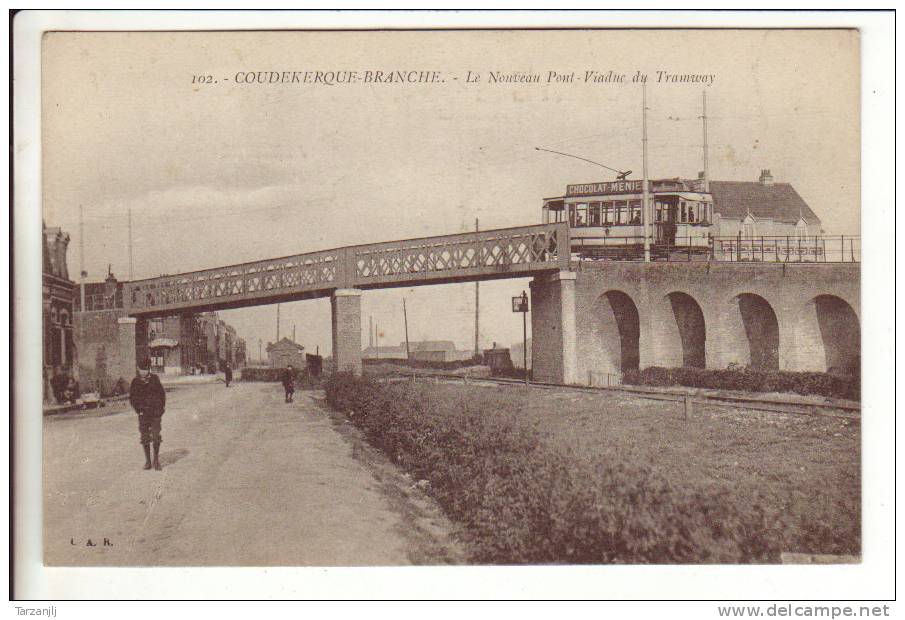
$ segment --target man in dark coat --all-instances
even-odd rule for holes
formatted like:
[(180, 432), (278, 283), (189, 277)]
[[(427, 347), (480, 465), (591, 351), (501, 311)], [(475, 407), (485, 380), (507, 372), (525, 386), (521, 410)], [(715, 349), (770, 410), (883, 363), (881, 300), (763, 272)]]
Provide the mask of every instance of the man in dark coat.
[(233, 378), (233, 372), (230, 364), (226, 364), (225, 369), (225, 381), (226, 387), (230, 387), (230, 384)]
[(65, 374), (61, 372), (60, 367), (54, 367), (53, 371), (53, 375), (50, 381), (51, 388), (54, 398), (58, 404), (64, 404), (64, 392), (67, 382), (67, 378)]
[(281, 379), (285, 392), (285, 402), (289, 403), (293, 402), (294, 390), (294, 369), (290, 363), (283, 372)]
[[(165, 409), (165, 392), (157, 376), (150, 372), (151, 360), (146, 358), (141, 360), (138, 366), (137, 376), (133, 379), (130, 389), (130, 404), (138, 415), (140, 438), (146, 459), (144, 469), (151, 469), (160, 470), (159, 455), (159, 449), (161, 441), (161, 419)], [(153, 464), (151, 452), (153, 446)]]

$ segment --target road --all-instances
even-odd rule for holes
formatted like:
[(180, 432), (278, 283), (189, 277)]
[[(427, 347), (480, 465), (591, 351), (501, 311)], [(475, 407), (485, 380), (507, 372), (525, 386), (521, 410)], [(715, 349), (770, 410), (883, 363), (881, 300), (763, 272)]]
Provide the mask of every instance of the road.
[(122, 403), (93, 412), (46, 417), (44, 423), (44, 552), (47, 565), (92, 566), (338, 566), (460, 563), (464, 557), (451, 525), (426, 496), (337, 416), (318, 404), (316, 392), (297, 392), (295, 403), (285, 404), (279, 384), (239, 383), (230, 387), (215, 383), (179, 387), (167, 393), (167, 410), (163, 420), (162, 471), (142, 470), (144, 459), (139, 443), (136, 415)]

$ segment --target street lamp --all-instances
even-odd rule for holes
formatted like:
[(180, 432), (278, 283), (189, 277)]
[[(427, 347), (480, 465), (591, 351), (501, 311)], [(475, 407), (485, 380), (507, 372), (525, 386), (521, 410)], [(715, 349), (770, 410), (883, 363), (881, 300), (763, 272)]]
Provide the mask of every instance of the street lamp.
[(527, 360), (527, 335), (526, 318), (529, 311), (529, 303), (527, 294), (524, 290), (521, 296), (512, 297), (512, 309), (513, 313), (522, 313), (523, 317), (523, 364), (525, 375), (525, 384), (528, 385), (529, 379)]

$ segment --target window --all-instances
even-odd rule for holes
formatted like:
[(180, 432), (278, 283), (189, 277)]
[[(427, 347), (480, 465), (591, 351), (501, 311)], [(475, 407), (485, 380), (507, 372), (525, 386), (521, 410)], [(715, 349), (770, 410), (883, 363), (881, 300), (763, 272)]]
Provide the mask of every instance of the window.
[(575, 227), (583, 227), (588, 225), (588, 203), (578, 203), (576, 206), (576, 216)]
[(616, 223), (621, 224), (628, 224), (630, 215), (629, 214), (629, 210), (626, 201), (615, 201), (616, 217)]
[(603, 225), (612, 225), (615, 221), (615, 217), (614, 206), (613, 202), (610, 201), (602, 203), (603, 217)]
[(663, 212), (664, 206), (662, 202), (658, 201), (655, 204), (655, 222), (663, 222)]
[(745, 238), (750, 239), (754, 238), (757, 234), (756, 227), (756, 222), (754, 218), (749, 214), (744, 218), (742, 225), (742, 234)]
[(601, 220), (601, 202), (593, 202), (589, 204), (588, 217), (588, 225), (594, 227), (600, 226)]
[(631, 217), (630, 223), (636, 225), (640, 225), (642, 222), (641, 205), (641, 201), (637, 200), (630, 201)]
[(63, 325), (68, 325), (69, 323), (69, 317), (68, 312), (64, 311), (63, 309), (60, 313), (60, 323)]
[(154, 319), (149, 322), (149, 339), (153, 341), (155, 338), (163, 336), (163, 319)]
[(57, 310), (56, 308), (51, 308), (51, 314), (50, 312), (51, 321), (52, 323), (57, 324), (59, 321), (58, 317)]
[(576, 215), (575, 205), (570, 203), (569, 207), (569, 227), (575, 227)]
[(688, 223), (694, 223), (697, 221), (696, 216), (696, 204), (693, 202), (687, 202), (688, 216)]
[(687, 223), (688, 219), (687, 218), (688, 214), (687, 213), (686, 204), (683, 200), (680, 204), (680, 221), (683, 223)]

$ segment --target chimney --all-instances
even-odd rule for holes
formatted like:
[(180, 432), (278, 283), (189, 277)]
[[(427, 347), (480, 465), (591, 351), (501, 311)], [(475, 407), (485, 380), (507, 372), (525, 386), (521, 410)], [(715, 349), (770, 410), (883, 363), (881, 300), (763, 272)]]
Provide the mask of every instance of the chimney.
[(769, 169), (762, 169), (759, 180), (760, 183), (765, 186), (773, 186), (773, 178), (771, 173)]

